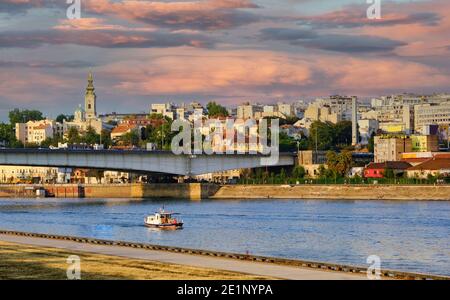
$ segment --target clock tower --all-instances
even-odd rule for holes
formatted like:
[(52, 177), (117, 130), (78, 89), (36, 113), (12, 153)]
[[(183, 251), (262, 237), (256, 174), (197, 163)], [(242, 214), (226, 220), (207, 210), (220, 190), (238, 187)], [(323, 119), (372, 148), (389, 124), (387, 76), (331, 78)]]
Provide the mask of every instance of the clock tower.
[(89, 72), (88, 79), (88, 83), (85, 94), (85, 113), (86, 119), (94, 119), (97, 117), (96, 106), (96, 97), (94, 85), (94, 81), (92, 72)]

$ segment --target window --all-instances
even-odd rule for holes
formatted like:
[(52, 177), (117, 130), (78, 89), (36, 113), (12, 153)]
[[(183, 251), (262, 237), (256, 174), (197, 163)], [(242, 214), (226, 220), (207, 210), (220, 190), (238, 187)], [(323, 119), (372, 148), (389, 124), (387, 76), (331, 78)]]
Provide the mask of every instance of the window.
[(91, 104), (88, 104), (88, 109), (91, 109)]

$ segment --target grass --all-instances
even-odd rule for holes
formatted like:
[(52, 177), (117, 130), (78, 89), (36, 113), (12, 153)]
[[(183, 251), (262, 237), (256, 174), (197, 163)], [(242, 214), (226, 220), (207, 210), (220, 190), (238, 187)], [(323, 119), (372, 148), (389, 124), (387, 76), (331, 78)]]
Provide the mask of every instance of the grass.
[(263, 277), (225, 271), (180, 265), (163, 263), (143, 260), (123, 258), (119, 257), (64, 250), (53, 248), (31, 246), (0, 241), (0, 280), (63, 280), (67, 279), (66, 271), (69, 265), (66, 261), (69, 256), (76, 255), (80, 257), (81, 263), (81, 279), (86, 280), (120, 280), (124, 279), (135, 280), (252, 280), (274, 279)]

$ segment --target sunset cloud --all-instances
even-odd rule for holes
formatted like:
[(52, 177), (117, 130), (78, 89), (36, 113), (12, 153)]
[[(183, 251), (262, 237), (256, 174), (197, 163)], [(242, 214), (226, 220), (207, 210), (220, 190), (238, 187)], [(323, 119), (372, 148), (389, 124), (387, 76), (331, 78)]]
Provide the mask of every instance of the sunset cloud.
[(0, 0), (0, 51), (0, 108), (5, 110), (19, 106), (32, 106), (50, 112), (61, 111), (71, 113), (78, 103), (82, 102), (87, 71), (93, 69), (100, 111), (148, 111), (150, 102), (196, 100), (204, 102), (220, 99), (223, 105), (245, 101), (270, 102), (339, 94), (357, 95), (363, 98), (399, 92), (415, 92), (419, 93), (450, 92), (450, 43), (448, 37), (450, 30), (450, 0), (397, 1), (382, 1), (382, 20), (369, 20), (366, 16), (367, 5), (360, 0), (281, 0), (277, 1), (255, 0), (169, 0), (159, 1), (133, 0), (82, 0), (82, 19), (70, 20), (66, 18), (67, 3), (63, 0)]

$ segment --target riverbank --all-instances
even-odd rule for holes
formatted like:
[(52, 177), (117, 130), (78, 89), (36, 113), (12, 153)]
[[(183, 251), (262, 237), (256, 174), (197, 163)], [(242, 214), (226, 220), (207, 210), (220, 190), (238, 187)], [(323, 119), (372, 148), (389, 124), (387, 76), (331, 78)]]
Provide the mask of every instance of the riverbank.
[[(225, 280), (229, 279), (244, 280), (284, 279), (293, 280), (367, 280), (366, 270), (356, 267), (346, 267), (329, 264), (317, 263), (310, 263), (271, 258), (272, 262), (263, 262), (262, 258), (236, 254), (228, 254), (217, 252), (169, 247), (89, 239), (38, 234), (27, 234), (23, 235), (1, 232), (0, 236), (0, 274), (8, 270), (1, 265), (12, 261), (11, 269), (22, 266), (29, 269), (27, 257), (20, 258), (26, 251), (27, 247), (31, 247), (32, 251), (43, 247), (44, 252), (51, 250), (50, 256), (59, 253), (58, 267), (53, 272), (65, 271), (67, 267), (66, 259), (71, 255), (78, 255), (81, 260), (82, 273), (90, 271), (83, 265), (91, 263), (98, 263), (97, 271), (90, 270), (96, 276), (116, 276), (122, 272), (126, 272), (122, 278), (135, 279), (158, 279), (157, 275), (164, 277), (159, 279), (216, 279)], [(3, 262), (1, 243), (14, 243), (19, 257), (10, 259), (11, 253), (7, 251), (3, 256), (7, 259)], [(381, 274), (388, 279), (401, 278), (415, 278), (416, 275), (412, 275), (401, 272), (388, 271)], [(45, 268), (49, 267), (39, 253), (35, 256), (39, 257), (38, 263)], [(114, 258), (118, 260), (123, 258), (132, 260), (115, 263)], [(148, 274), (154, 267), (158, 271), (153, 274)], [(133, 274), (132, 268), (139, 268), (137, 274)], [(434, 275), (426, 275), (426, 278), (435, 279)], [(141, 263), (151, 261), (150, 265), (145, 266)], [(127, 271), (122, 268), (128, 266), (132, 269)], [(24, 270), (18, 274), (29, 272)], [(181, 250), (188, 250), (184, 254)]]
[(423, 200), (450, 201), (450, 185), (439, 186), (425, 185), (223, 185), (209, 198), (216, 199), (295, 199), (354, 200), (414, 200), (421, 201)]
[(36, 246), (0, 241), (0, 280), (63, 280), (67, 279), (66, 271), (68, 267), (67, 258), (72, 255), (80, 256), (81, 266), (81, 279), (88, 280), (113, 280), (118, 279), (141, 280), (252, 280), (273, 279), (273, 278), (212, 269), (165, 263), (154, 261), (143, 260), (75, 251), (40, 246)]
[(308, 199), (315, 200), (319, 199), (332, 200), (405, 200), (428, 201), (450, 201), (450, 185), (360, 185), (308, 185), (220, 185), (212, 184), (187, 183), (185, 184), (127, 184), (105, 185), (77, 185), (73, 184), (63, 185), (0, 185), (0, 198), (36, 198), (36, 189), (44, 189), (48, 195), (58, 198), (131, 198), (135, 199), (152, 198), (183, 199), (197, 200), (208, 199)]

